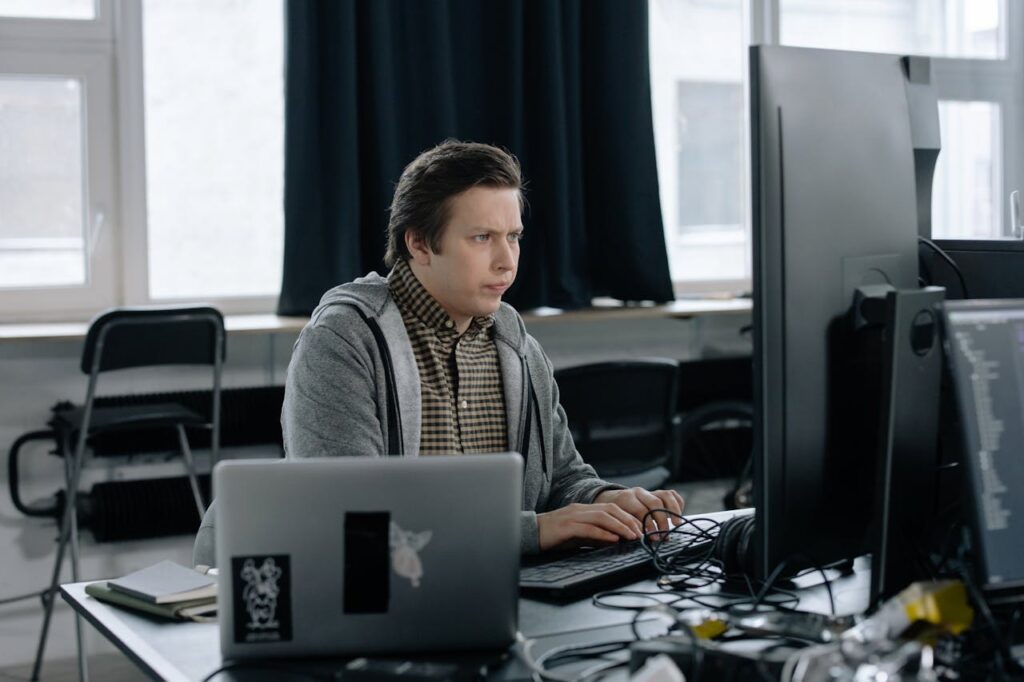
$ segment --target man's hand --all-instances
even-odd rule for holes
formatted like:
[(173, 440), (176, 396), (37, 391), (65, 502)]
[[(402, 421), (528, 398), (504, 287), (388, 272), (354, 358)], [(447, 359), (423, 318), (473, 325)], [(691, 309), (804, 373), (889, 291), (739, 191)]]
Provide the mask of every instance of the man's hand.
[[(660, 490), (652, 492), (640, 487), (635, 487), (629, 489), (607, 490), (599, 494), (595, 499), (595, 503), (609, 503), (619, 507), (636, 519), (642, 521), (649, 511), (663, 508), (680, 516), (684, 507), (684, 500), (678, 492), (671, 490)], [(672, 527), (669, 522), (671, 515), (663, 513), (658, 513), (649, 518), (647, 524), (646, 531), (668, 530)], [(678, 523), (677, 515), (672, 522)]]
[(572, 541), (576, 544), (608, 544), (616, 542), (620, 539), (633, 540), (639, 539), (642, 534), (640, 521), (617, 504), (604, 503), (586, 504), (575, 503), (554, 511), (537, 514), (540, 550), (544, 551)]

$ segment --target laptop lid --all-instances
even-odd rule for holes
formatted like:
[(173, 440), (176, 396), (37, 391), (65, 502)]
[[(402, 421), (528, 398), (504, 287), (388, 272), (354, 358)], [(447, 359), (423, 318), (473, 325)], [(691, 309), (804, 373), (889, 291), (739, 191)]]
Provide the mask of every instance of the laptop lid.
[(1024, 586), (1024, 490), (1024, 300), (972, 301), (948, 302), (944, 305), (946, 347), (955, 386), (962, 426), (969, 508), (975, 533), (975, 556), (983, 586), (991, 590), (1014, 589)]
[(239, 461), (218, 463), (213, 475), (219, 516), (216, 538), (221, 649), (225, 658), (396, 653), (506, 648), (514, 639), (517, 623), (522, 459), (517, 453), (409, 458), (339, 458), (293, 461)]

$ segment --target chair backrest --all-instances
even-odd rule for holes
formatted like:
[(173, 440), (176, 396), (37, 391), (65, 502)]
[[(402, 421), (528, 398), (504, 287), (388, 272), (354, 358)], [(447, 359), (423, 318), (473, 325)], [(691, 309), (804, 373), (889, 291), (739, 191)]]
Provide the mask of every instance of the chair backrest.
[(88, 330), (82, 356), (81, 369), (85, 374), (128, 368), (167, 365), (214, 365), (225, 358), (225, 338), (223, 317), (217, 309), (210, 306), (163, 306), (157, 307), (117, 308), (105, 311), (93, 319)]
[(634, 473), (665, 465), (674, 453), (674, 427), (678, 390), (678, 362), (670, 359), (653, 358), (594, 363), (561, 369), (555, 372), (562, 407), (565, 411), (576, 446), (586, 461), (604, 477)]

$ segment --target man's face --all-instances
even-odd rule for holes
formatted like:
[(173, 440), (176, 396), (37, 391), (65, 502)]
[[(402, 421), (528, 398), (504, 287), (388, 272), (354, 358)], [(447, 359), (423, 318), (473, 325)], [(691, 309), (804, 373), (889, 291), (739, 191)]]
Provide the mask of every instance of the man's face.
[(439, 253), (432, 252), (423, 240), (411, 232), (406, 233), (407, 245), (413, 257), (410, 265), (417, 278), (454, 321), (459, 332), (465, 331), (473, 317), (494, 313), (498, 308), (503, 294), (516, 278), (519, 254), (519, 243), (522, 231), (518, 189), (508, 188), (474, 187), (454, 197), (449, 204), (449, 220), (443, 231)]

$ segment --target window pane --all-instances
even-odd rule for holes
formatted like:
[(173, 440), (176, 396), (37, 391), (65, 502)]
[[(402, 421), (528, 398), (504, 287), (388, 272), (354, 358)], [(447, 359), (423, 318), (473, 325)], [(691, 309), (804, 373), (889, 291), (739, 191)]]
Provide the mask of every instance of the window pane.
[(1001, 166), (1002, 130), (999, 104), (989, 102), (941, 101), (939, 105), (942, 148), (939, 155), (933, 185), (932, 234), (941, 238), (996, 238), (1004, 236), (1001, 188)]
[(1006, 57), (1005, 23), (1006, 9), (1004, 0), (780, 0), (780, 21), (781, 43), (786, 45), (950, 57), (1002, 59)]
[(0, 0), (0, 17), (9, 17), (51, 19), (91, 20), (96, 18), (94, 0)]
[(673, 281), (740, 280), (749, 278), (749, 241), (746, 227), (748, 199), (745, 162), (746, 120), (743, 91), (745, 64), (744, 15), (742, 0), (653, 0), (649, 3), (652, 94), (656, 146), (663, 216)]
[(743, 92), (740, 83), (712, 83), (681, 80), (677, 82), (678, 90), (677, 118), (679, 146), (679, 227), (681, 233), (733, 230), (740, 226), (741, 214), (737, 180), (741, 177), (742, 156), (740, 127), (742, 123)]
[(0, 288), (85, 284), (86, 278), (83, 233), (83, 159), (82, 83), (76, 79), (64, 77), (39, 78), (17, 77), (0, 77)]
[(150, 294), (153, 298), (271, 295), (279, 292), (283, 246), (283, 7), (280, 0), (145, 0), (143, 20), (149, 266)]

